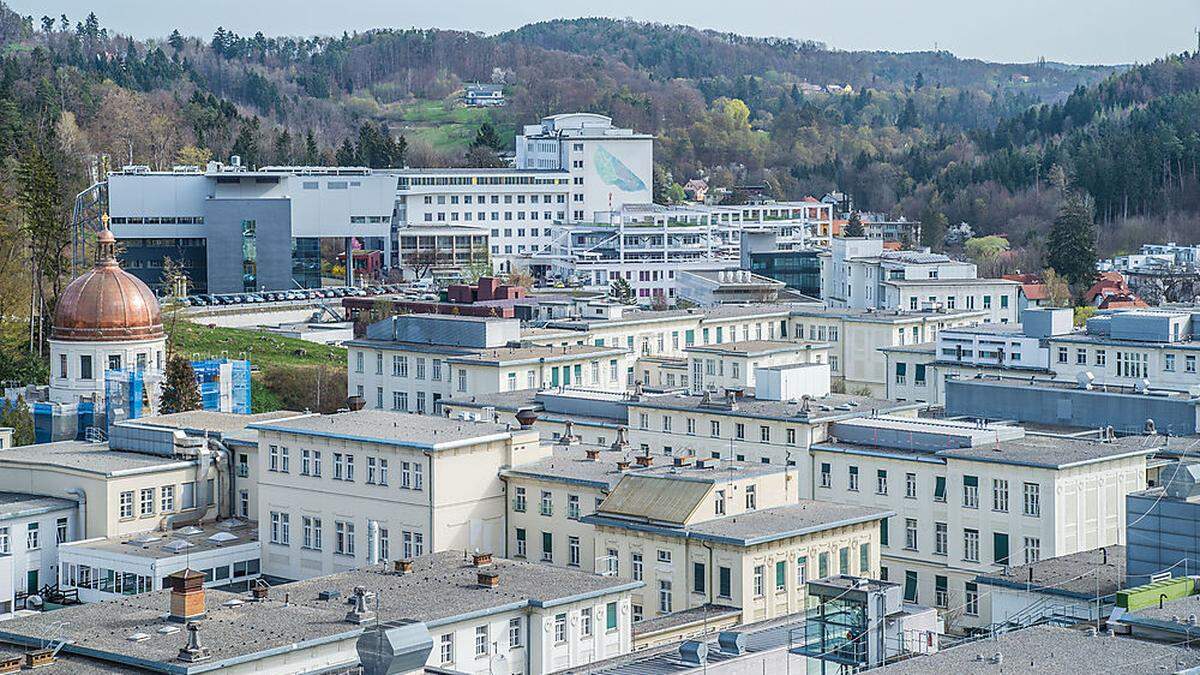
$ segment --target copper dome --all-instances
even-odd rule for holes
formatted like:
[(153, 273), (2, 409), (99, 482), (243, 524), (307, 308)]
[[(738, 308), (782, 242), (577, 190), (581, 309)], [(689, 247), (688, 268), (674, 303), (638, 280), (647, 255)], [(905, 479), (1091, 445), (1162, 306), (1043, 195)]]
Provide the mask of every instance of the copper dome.
[(151, 290), (140, 280), (121, 269), (115, 256), (115, 238), (109, 230), (105, 229), (99, 233), (97, 240), (99, 250), (95, 267), (71, 282), (61, 294), (54, 315), (52, 339), (83, 341), (106, 341), (139, 340), (160, 338), (164, 335), (159, 304)]

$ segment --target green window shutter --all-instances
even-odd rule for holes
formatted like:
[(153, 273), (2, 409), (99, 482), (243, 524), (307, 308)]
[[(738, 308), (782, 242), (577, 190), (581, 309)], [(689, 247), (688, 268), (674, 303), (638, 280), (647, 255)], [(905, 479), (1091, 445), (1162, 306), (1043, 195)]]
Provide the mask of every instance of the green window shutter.
[(994, 563), (1004, 565), (1009, 564), (1009, 538), (1007, 533), (993, 533)]
[(978, 477), (969, 475), (964, 475), (963, 480), (964, 486), (969, 487), (978, 487)]
[(786, 561), (777, 561), (775, 565), (775, 586), (777, 590), (783, 590), (786, 586)]
[(828, 567), (829, 569), (828, 552), (823, 552), (819, 554), (818, 561), (818, 578), (826, 578), (829, 574)]
[(731, 569), (728, 567), (719, 567), (719, 596), (727, 598), (731, 597)]
[(943, 476), (937, 476), (935, 482), (935, 500), (942, 501), (946, 500), (946, 478)]
[(918, 579), (916, 571), (910, 570), (905, 572), (904, 597), (904, 601), (913, 603), (917, 602), (917, 585)]
[(885, 517), (881, 520), (880, 525), (880, 539), (882, 545), (887, 546), (889, 542), (888, 541), (889, 528), (888, 527), (889, 519)]
[(617, 602), (609, 602), (606, 607), (606, 630), (616, 630), (618, 621)]

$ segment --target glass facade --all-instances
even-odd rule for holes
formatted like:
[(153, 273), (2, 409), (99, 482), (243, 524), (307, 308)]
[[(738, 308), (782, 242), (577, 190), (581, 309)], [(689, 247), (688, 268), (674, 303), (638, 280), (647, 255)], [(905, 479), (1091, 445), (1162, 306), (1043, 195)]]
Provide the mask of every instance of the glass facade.
[(300, 237), (291, 239), (292, 280), (301, 288), (321, 288), (321, 272), (320, 239), (316, 237)]
[(789, 288), (811, 297), (820, 297), (820, 262), (817, 251), (800, 250), (802, 251), (767, 251), (750, 253), (750, 271), (782, 282)]
[(256, 220), (243, 220), (241, 224), (242, 228), (242, 257), (243, 279), (243, 290), (249, 292), (258, 290), (257, 275), (257, 259)]

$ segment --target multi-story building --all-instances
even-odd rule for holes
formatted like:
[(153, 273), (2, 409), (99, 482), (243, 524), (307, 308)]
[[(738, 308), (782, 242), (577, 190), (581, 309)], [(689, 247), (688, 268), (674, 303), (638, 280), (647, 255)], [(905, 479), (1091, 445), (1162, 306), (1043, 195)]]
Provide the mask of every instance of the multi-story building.
[(44, 586), (57, 586), (56, 568), (60, 546), (79, 538), (78, 507), (76, 502), (63, 496), (50, 496), (13, 492), (0, 492), (0, 556), (6, 559), (0, 566), (0, 619), (9, 618), (18, 607), (15, 603), (15, 598), (38, 594)]
[(235, 161), (230, 166), (211, 161), (207, 167), (177, 167), (171, 171), (150, 171), (147, 167), (131, 166), (107, 176), (108, 208), (113, 232), (126, 246), (123, 256), (129, 271), (153, 288), (160, 288), (163, 259), (169, 257), (182, 263), (196, 292), (231, 293), (319, 285), (319, 276), (307, 271), (319, 267), (319, 239), (328, 238), (342, 239), (348, 252), (356, 239), (366, 249), (385, 251), (385, 259), (391, 259), (393, 209), (396, 201), (396, 177), (361, 167), (267, 167), (251, 171)]
[(250, 594), (203, 588), (203, 576), (191, 569), (168, 575), (164, 589), (133, 598), (79, 605), (4, 622), (0, 635), (0, 655), (6, 666), (26, 664), (47, 673), (273, 672), (277, 673), (352, 672), (419, 674), (433, 672), (510, 673), (532, 675), (586, 668), (591, 662), (628, 655), (632, 647), (631, 594), (642, 582), (454, 550), (277, 586), (256, 585)]
[(505, 530), (505, 498), (499, 470), (540, 458), (538, 432), (510, 428), (506, 425), (370, 410), (324, 416), (313, 415), (250, 425), (259, 434), (258, 499), (264, 573), (284, 578), (302, 579), (393, 559), (408, 558), (447, 549), (501, 551)]
[(544, 117), (539, 124), (525, 126), (516, 139), (516, 165), (517, 169), (566, 172), (570, 177), (569, 222), (585, 222), (598, 220), (597, 214), (618, 209), (625, 204), (644, 204), (652, 202), (653, 135), (613, 126), (611, 117), (590, 113), (569, 113)]
[(1004, 279), (978, 279), (975, 264), (951, 260), (946, 255), (911, 251), (885, 251), (881, 240), (858, 238), (834, 238), (830, 253), (822, 258), (822, 299), (831, 307), (919, 310), (928, 307), (943, 307), (949, 310), (982, 310), (985, 322), (1009, 323), (1017, 322), (1019, 283)]
[(709, 345), (695, 345), (685, 348), (687, 359), (688, 385), (692, 393), (701, 393), (707, 390), (746, 388), (756, 388), (759, 368), (788, 367), (804, 364), (827, 364), (830, 346), (826, 343), (814, 342), (796, 342), (784, 340), (751, 340)]
[(424, 413), (431, 413), (441, 399), (516, 390), (576, 385), (605, 390), (623, 391), (632, 362), (629, 350), (619, 345), (607, 346), (590, 344), (540, 345), (521, 340), (519, 320), (423, 314), (397, 316), (369, 325), (364, 338), (348, 342), (348, 392), (361, 397), (368, 408)]
[(830, 426), (828, 439), (811, 447), (813, 498), (875, 507), (896, 512), (883, 526), (883, 577), (904, 583), (906, 601), (930, 603), (944, 611), (949, 626), (958, 630), (986, 623), (991, 614), (988, 595), (979, 591), (975, 576), (1009, 566), (1125, 542), (1125, 495), (1145, 488), (1147, 457), (1155, 450), (1140, 437), (1098, 439), (1067, 436), (1035, 436), (1018, 427), (891, 418), (838, 421)]

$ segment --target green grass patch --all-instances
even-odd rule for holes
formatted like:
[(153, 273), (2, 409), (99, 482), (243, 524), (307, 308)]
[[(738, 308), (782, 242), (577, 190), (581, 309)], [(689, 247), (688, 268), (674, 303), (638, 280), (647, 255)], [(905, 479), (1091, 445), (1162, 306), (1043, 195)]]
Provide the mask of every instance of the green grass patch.
[(388, 122), (393, 131), (403, 133), (410, 141), (419, 139), (428, 143), (438, 152), (465, 152), (482, 124), (489, 121), (497, 125), (497, 129), (505, 143), (511, 143), (515, 130), (493, 120), (491, 109), (467, 107), (458, 102), (456, 97), (442, 100), (423, 99), (403, 101), (381, 105), (381, 117)]
[(266, 331), (249, 329), (209, 327), (180, 319), (171, 330), (169, 337), (172, 349), (190, 358), (194, 354), (204, 358), (224, 356), (233, 359), (249, 358), (253, 366), (260, 368), (278, 365), (300, 366), (309, 365), (319, 365), (345, 367), (348, 351), (342, 347), (322, 345), (299, 339), (279, 336)]

